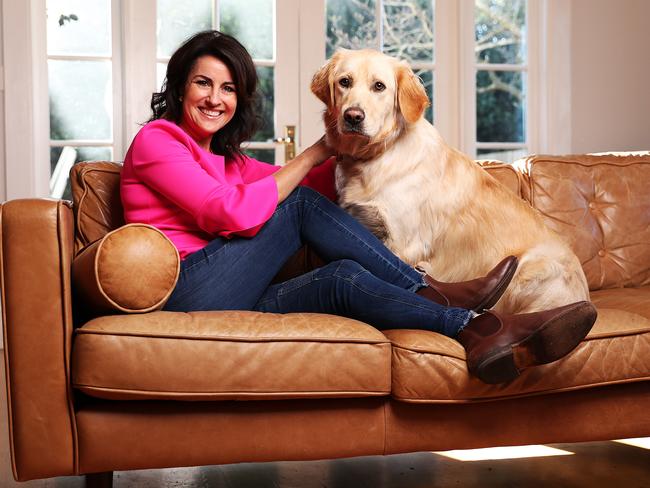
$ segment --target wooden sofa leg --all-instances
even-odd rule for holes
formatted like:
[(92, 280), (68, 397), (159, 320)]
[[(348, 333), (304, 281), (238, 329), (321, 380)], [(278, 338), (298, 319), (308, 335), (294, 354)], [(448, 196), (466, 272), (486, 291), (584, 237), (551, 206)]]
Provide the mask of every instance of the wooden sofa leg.
[(86, 488), (113, 488), (113, 472), (111, 471), (109, 472), (95, 473), (86, 475)]

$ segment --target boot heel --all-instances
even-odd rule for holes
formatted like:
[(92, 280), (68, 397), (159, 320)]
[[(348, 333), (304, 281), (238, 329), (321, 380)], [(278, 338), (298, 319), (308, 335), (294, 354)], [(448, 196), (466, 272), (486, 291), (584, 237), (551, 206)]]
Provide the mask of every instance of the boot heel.
[(517, 367), (514, 359), (512, 349), (509, 347), (500, 351), (500, 353), (493, 355), (482, 362), (476, 367), (476, 371), (472, 371), (473, 374), (481, 379), (484, 383), (495, 384), (509, 382), (520, 376), (520, 372)]
[(553, 362), (565, 356), (577, 347), (587, 334), (596, 320), (597, 314), (594, 306), (588, 302), (584, 302), (577, 307), (552, 320), (544, 327), (515, 347), (516, 365), (521, 369), (531, 366)]

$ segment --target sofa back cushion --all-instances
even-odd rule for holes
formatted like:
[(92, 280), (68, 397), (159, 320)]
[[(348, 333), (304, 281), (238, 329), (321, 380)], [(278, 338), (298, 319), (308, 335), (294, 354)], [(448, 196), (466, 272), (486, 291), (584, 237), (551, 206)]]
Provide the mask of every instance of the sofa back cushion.
[(109, 232), (123, 225), (124, 221), (123, 210), (121, 202), (119, 184), (122, 164), (113, 162), (82, 162), (73, 166), (70, 177), (74, 206), (76, 228), (75, 237), (75, 254), (89, 244), (103, 237)]
[(515, 194), (520, 197), (523, 197), (522, 189), (523, 185), (523, 178), (520, 172), (510, 164), (499, 161), (489, 160), (480, 160), (476, 162), (493, 177)]
[(518, 161), (516, 165), (524, 174), (523, 196), (540, 212), (548, 225), (568, 240), (581, 262), (591, 290), (622, 287), (650, 286), (650, 193), (647, 188), (650, 177), (650, 155), (607, 155), (550, 156), (536, 155)]

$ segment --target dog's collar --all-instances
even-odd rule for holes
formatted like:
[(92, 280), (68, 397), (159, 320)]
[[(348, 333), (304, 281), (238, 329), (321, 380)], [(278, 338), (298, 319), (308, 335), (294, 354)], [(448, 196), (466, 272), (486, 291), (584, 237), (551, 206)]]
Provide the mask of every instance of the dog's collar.
[(336, 155), (336, 162), (340, 164), (353, 164), (359, 161), (363, 161), (363, 159), (361, 158), (355, 158), (349, 155), (345, 154), (340, 154), (340, 153)]
[(350, 155), (344, 154), (337, 154), (336, 159), (336, 163), (344, 165), (351, 165), (359, 163), (363, 163), (372, 160), (375, 156), (371, 154), (371, 155), (364, 157), (354, 157)]

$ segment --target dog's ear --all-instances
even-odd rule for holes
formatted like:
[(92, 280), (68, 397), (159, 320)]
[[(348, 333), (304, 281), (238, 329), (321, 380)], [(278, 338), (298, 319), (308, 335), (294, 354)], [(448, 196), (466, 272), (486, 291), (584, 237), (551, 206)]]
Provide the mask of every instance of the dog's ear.
[(333, 84), (334, 70), (341, 55), (341, 54), (338, 50), (313, 76), (311, 84), (311, 90), (325, 105), (329, 106), (333, 105)]
[(421, 117), (429, 104), (429, 100), (423, 85), (415, 75), (411, 68), (404, 61), (397, 65), (397, 102), (400, 111), (408, 123), (414, 123)]

